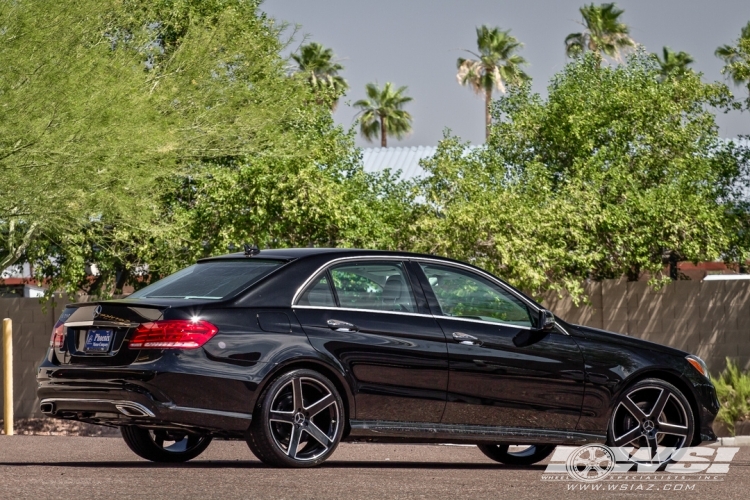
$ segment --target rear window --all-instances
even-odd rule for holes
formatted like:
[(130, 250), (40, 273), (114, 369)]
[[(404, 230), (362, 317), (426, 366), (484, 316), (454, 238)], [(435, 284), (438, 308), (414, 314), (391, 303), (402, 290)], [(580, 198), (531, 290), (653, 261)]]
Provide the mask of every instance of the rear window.
[(243, 260), (224, 260), (210, 261), (196, 264), (180, 271), (150, 285), (132, 294), (127, 298), (157, 298), (202, 299), (217, 300), (230, 297), (241, 291), (282, 265), (282, 261), (272, 260), (247, 259)]

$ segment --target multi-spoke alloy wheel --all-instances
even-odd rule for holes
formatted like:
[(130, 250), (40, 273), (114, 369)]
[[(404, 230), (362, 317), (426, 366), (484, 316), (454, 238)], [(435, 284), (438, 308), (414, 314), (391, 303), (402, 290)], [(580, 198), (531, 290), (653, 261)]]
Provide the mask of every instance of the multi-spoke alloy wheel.
[[(626, 390), (615, 407), (609, 426), (609, 445), (619, 447), (632, 447), (631, 456), (633, 460), (653, 463), (666, 461), (672, 453), (669, 451), (691, 445), (694, 433), (694, 417), (689, 403), (681, 392), (671, 384), (657, 379), (648, 379), (639, 382)], [(666, 450), (667, 456), (660, 452)]]
[(334, 452), (343, 431), (343, 403), (335, 387), (327, 378), (316, 372), (309, 370), (296, 370), (281, 376), (271, 383), (260, 399), (248, 436), (248, 444), (259, 459), (270, 465), (280, 466), (303, 467), (318, 465)]
[(478, 444), (479, 450), (488, 457), (496, 461), (509, 465), (531, 465), (544, 459), (554, 451), (556, 445), (538, 445), (518, 446)]
[(196, 457), (206, 449), (211, 441), (211, 437), (170, 430), (151, 430), (133, 426), (123, 426), (120, 431), (126, 443), (133, 452), (145, 459), (157, 462), (183, 462)]

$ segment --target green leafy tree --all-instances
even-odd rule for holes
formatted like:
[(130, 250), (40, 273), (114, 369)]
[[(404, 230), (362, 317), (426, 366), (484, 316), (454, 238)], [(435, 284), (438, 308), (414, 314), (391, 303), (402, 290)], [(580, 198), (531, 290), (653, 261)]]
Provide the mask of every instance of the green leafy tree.
[[(379, 182), (361, 172), (351, 136), (333, 123), (328, 106), (315, 104), (315, 96), (304, 79), (288, 77), (278, 30), (257, 9), (257, 3), (244, 0), (161, 0), (103, 4), (87, 0), (74, 4), (39, 5), (35, 2), (15, 2), (4, 12), (8, 30), (3, 30), (2, 62), (14, 70), (0, 73), (2, 80), (0, 138), (5, 152), (2, 167), (7, 179), (1, 199), (8, 206), (0, 217), (5, 236), (26, 245), (19, 258), (32, 263), (38, 278), (55, 288), (107, 295), (130, 285), (138, 287), (194, 261), (198, 257), (224, 253), (250, 240), (266, 246), (307, 245), (371, 238), (388, 246), (389, 230), (378, 225), (370, 209), (394, 214), (402, 202), (385, 196)], [(336, 203), (348, 201), (357, 208), (346, 213)], [(370, 229), (351, 229), (362, 220), (374, 223)], [(26, 244), (23, 238), (36, 222), (38, 228)], [(99, 271), (94, 280), (88, 273), (95, 267)]]
[(599, 55), (605, 55), (619, 60), (624, 49), (635, 46), (635, 41), (629, 36), (629, 27), (624, 23), (620, 21), (620, 16), (625, 12), (612, 3), (604, 3), (599, 5), (591, 4), (582, 6), (579, 10), (582, 16), (583, 31), (569, 34), (565, 40), (566, 53), (570, 58), (589, 51)]
[(405, 94), (407, 87), (395, 88), (391, 82), (387, 82), (382, 89), (372, 82), (366, 85), (367, 99), (362, 99), (355, 102), (354, 106), (360, 108), (359, 117), (361, 133), (369, 142), (380, 136), (381, 147), (387, 147), (387, 137), (391, 136), (400, 139), (412, 131), (412, 115), (403, 109), (404, 105), (413, 100)]
[(724, 61), (725, 65), (722, 69), (722, 73), (729, 77), (736, 86), (745, 85), (748, 92), (748, 97), (747, 104), (750, 108), (750, 21), (746, 26), (742, 28), (739, 39), (732, 45), (724, 45), (720, 47), (715, 51), (715, 55)]
[(671, 77), (676, 77), (678, 78), (684, 76), (687, 72), (692, 71), (689, 67), (694, 61), (690, 55), (683, 51), (677, 52), (668, 47), (663, 47), (663, 57), (655, 56), (661, 68), (661, 75), (663, 79)]
[(0, 270), (22, 260), (28, 248), (40, 239), (63, 233), (75, 233), (106, 209), (136, 224), (149, 210), (149, 200), (142, 196), (158, 172), (167, 172), (175, 166), (177, 139), (170, 129), (170, 119), (161, 115), (161, 96), (148, 90), (155, 81), (133, 55), (112, 48), (108, 18), (113, 9), (96, 1), (84, 0), (51, 4), (26, 1), (0, 3), (0, 122), (0, 240)]
[(478, 53), (469, 51), (476, 59), (458, 58), (457, 63), (458, 72), (457, 76), (458, 84), (470, 86), (476, 93), (485, 96), (485, 115), (486, 137), (489, 137), (491, 124), (491, 105), (493, 89), (497, 89), (504, 93), (507, 85), (518, 85), (526, 81), (530, 78), (521, 68), (527, 64), (526, 60), (516, 52), (523, 46), (514, 36), (510, 35), (510, 30), (502, 30), (498, 27), (492, 28), (483, 25), (477, 28), (477, 39)]
[(731, 95), (724, 84), (705, 84), (692, 72), (682, 78), (661, 81), (660, 67), (653, 58), (640, 51), (618, 66), (600, 68), (594, 53), (574, 61), (552, 79), (547, 99), (532, 93), (528, 84), (510, 91), (497, 102), (494, 112), (496, 123), (486, 147), (471, 149), (452, 136), (442, 141), (437, 154), (423, 165), (431, 175), (424, 181), (422, 195), (431, 210), (422, 215), (415, 227), (415, 249), (446, 255), (475, 263), (502, 275), (519, 287), (538, 295), (548, 289), (566, 290), (577, 296), (583, 280), (628, 276), (632, 281), (648, 274), (655, 282), (668, 278), (662, 274), (667, 256), (674, 254), (687, 261), (713, 260), (739, 251), (741, 260), (747, 250), (734, 248), (733, 235), (747, 231), (741, 204), (749, 159), (746, 149), (720, 139), (711, 106), (725, 107), (731, 103)]
[(299, 53), (291, 55), (292, 59), (298, 64), (299, 73), (304, 76), (317, 94), (322, 95), (323, 99), (330, 98), (332, 110), (334, 109), (340, 96), (344, 94), (348, 88), (347, 81), (338, 73), (344, 69), (341, 64), (334, 61), (334, 55), (332, 49), (323, 47), (320, 43), (310, 43), (300, 47)]

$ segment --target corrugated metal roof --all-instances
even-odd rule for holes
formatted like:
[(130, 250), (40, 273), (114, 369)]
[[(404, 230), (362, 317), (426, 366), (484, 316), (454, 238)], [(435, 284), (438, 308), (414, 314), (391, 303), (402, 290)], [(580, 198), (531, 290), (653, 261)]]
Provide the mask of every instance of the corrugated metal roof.
[[(437, 146), (414, 146), (410, 147), (363, 148), (363, 167), (366, 172), (371, 173), (380, 172), (386, 169), (393, 171), (401, 170), (400, 179), (407, 180), (424, 177), (426, 173), (419, 164), (420, 160), (434, 156), (437, 150)], [(750, 147), (750, 139), (743, 138), (721, 139), (725, 141), (731, 140), (741, 146)], [(473, 145), (468, 148), (473, 149), (481, 146)]]
[(365, 172), (372, 173), (379, 172), (389, 168), (392, 171), (401, 170), (400, 179), (407, 180), (424, 177), (426, 173), (418, 163), (421, 159), (433, 156), (437, 150), (437, 146), (415, 146), (413, 147), (389, 147), (367, 148), (363, 149), (363, 165)]

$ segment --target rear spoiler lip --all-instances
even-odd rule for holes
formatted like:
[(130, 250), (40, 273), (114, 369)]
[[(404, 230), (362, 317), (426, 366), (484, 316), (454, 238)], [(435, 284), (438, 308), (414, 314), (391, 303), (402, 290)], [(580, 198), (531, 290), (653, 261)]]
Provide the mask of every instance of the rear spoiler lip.
[(182, 300), (185, 305), (193, 305), (211, 303), (218, 303), (223, 302), (218, 300), (209, 302), (201, 299), (169, 299), (169, 303), (156, 301), (147, 299), (130, 299), (126, 298), (71, 303), (66, 305), (65, 308), (77, 308), (95, 305), (119, 305), (129, 307), (139, 307), (168, 309), (177, 306), (174, 302), (178, 300)]

